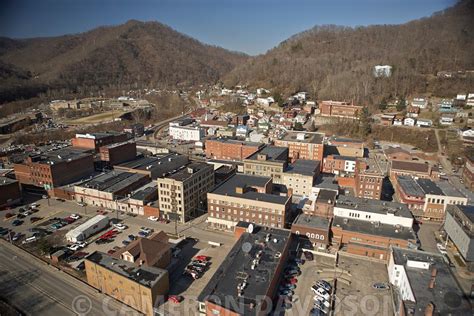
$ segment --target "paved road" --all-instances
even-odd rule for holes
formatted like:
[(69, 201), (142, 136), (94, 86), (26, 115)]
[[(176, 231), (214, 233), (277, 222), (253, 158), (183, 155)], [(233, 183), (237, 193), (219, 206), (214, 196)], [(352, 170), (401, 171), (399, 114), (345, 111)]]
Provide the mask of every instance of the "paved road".
[(29, 315), (123, 315), (139, 315), (136, 311), (102, 294), (98, 293), (90, 287), (66, 274), (38, 261), (27, 254), (3, 241), (0, 241), (0, 295), (20, 310)]

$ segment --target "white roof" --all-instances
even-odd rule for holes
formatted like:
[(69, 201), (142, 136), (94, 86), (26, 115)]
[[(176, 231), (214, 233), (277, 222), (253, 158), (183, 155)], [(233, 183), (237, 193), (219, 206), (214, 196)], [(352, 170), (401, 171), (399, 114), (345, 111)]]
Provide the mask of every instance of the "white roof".
[(104, 215), (96, 215), (96, 216), (90, 219), (84, 223), (73, 229), (69, 231), (66, 235), (66, 236), (70, 237), (79, 236), (82, 232), (104, 220), (108, 220), (108, 217)]

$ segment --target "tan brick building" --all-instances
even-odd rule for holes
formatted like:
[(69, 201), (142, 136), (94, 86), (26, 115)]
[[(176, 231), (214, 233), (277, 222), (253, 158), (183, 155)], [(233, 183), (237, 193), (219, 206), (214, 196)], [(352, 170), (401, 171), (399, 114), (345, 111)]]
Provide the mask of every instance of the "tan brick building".
[(250, 175), (254, 175), (268, 177), (273, 177), (273, 183), (282, 184), (283, 178), (283, 172), (287, 169), (288, 163), (288, 148), (284, 147), (266, 146), (259, 151), (248, 157), (244, 161), (244, 173)]
[(95, 251), (85, 259), (85, 270), (88, 284), (103, 293), (116, 299), (128, 305), (142, 313), (148, 316), (155, 316), (154, 309), (155, 303), (168, 293), (169, 287), (169, 280), (168, 271), (160, 268), (142, 266), (138, 267), (127, 261), (115, 258), (103, 253)]
[(362, 106), (358, 106), (348, 102), (334, 101), (322, 101), (319, 106), (321, 116), (335, 117), (348, 118), (357, 119), (361, 110), (364, 108)]
[(244, 221), (266, 226), (270, 227), (285, 228), (288, 214), (291, 203), (291, 197), (272, 194), (272, 178), (237, 174), (207, 194), (208, 210), (208, 224), (213, 228), (225, 230), (233, 230), (236, 224), (240, 221)]
[(224, 138), (218, 138), (206, 140), (205, 147), (206, 157), (213, 159), (234, 160), (241, 161), (241, 160), (250, 156), (265, 146), (261, 143), (248, 142)]
[(197, 215), (197, 210), (202, 208), (206, 199), (206, 195), (214, 186), (214, 171), (212, 165), (205, 163), (191, 163), (180, 170), (164, 178), (158, 178), (158, 198), (160, 213), (161, 216), (170, 220), (176, 220), (179, 222), (184, 223), (196, 217)]

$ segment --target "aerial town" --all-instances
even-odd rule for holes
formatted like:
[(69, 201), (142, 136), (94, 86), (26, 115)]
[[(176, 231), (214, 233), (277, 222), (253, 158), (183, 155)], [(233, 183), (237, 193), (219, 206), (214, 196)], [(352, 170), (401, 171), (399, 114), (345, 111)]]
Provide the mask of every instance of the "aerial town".
[(346, 1), (213, 1), (113, 1), (103, 0), (71, 2), (19, 0), (0, 4), (2, 15), (0, 31), (0, 316), (97, 316), (102, 315), (189, 316), (474, 316), (474, 0)]
[[(3, 148), (0, 202), (4, 209), (1, 233), (6, 248), (20, 247), (23, 255), (71, 275), (75, 282), (86, 284), (99, 293), (145, 315), (210, 315), (221, 314), (230, 315), (299, 313), (298, 308), (305, 308), (314, 315), (350, 312), (362, 315), (422, 315), (434, 310), (459, 315), (469, 314), (470, 306), (465, 294), (471, 292), (474, 272), (473, 213), (474, 155), (460, 163), (453, 164), (441, 153), (427, 153), (408, 145), (376, 140), (369, 144), (364, 140), (337, 136), (318, 131), (322, 120), (359, 121), (364, 107), (345, 101), (314, 100), (306, 91), (293, 94), (280, 108), (265, 89), (225, 88), (213, 87), (211, 92), (198, 92), (195, 106), (177, 116), (149, 126), (134, 122), (122, 131), (78, 133), (70, 140), (23, 145), (11, 145)], [(432, 101), (414, 98), (405, 117), (395, 114), (378, 115), (380, 125), (402, 125), (400, 129), (429, 128), (416, 119)], [(467, 94), (439, 104), (440, 112), (449, 101), (452, 113), (463, 113), (462, 104), (474, 103), (474, 94)], [(224, 96), (240, 100), (244, 110), (238, 114), (222, 110)], [(85, 101), (53, 101), (48, 105), (53, 112), (60, 107)], [(470, 129), (458, 135), (469, 147)], [(42, 121), (31, 122), (40, 127)]]

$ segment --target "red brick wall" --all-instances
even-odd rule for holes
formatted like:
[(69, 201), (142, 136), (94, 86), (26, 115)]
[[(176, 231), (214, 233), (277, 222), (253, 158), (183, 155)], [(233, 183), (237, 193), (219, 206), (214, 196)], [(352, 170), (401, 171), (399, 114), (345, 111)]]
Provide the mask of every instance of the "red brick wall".
[(118, 146), (112, 147), (111, 148), (104, 146), (99, 148), (100, 154), (100, 159), (103, 161), (108, 161), (111, 166), (135, 159), (137, 154), (136, 143), (131, 142), (129, 143), (125, 143)]
[(8, 201), (12, 202), (21, 198), (21, 194), (19, 184), (18, 182), (14, 182), (6, 185), (2, 185), (0, 188), (0, 206), (6, 205)]
[(144, 215), (147, 216), (153, 216), (160, 217), (160, 212), (157, 206), (155, 206), (145, 205), (143, 209), (144, 211)]
[(222, 159), (241, 160), (253, 154), (258, 150), (259, 146), (250, 146), (240, 143), (231, 143), (223, 142), (212, 140), (208, 140), (206, 143), (206, 149), (205, 149), (207, 157), (212, 158), (218, 159)]

